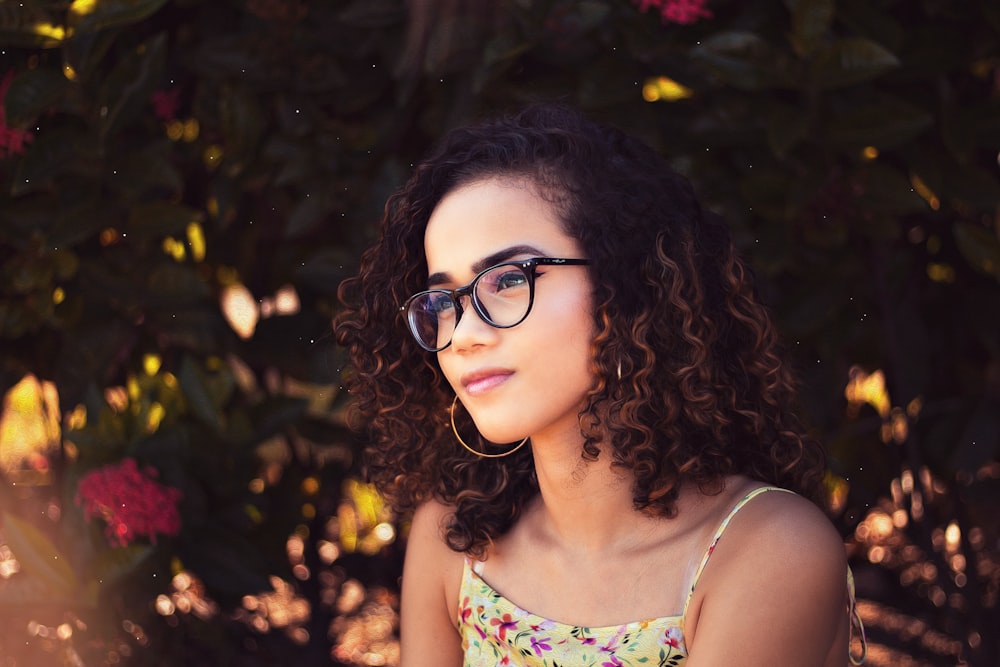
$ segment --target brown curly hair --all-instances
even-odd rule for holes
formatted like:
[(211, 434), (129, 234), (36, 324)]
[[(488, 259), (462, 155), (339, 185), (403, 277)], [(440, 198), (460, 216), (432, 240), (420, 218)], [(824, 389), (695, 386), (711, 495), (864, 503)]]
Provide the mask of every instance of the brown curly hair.
[(806, 435), (790, 408), (795, 392), (791, 374), (782, 363), (775, 329), (755, 290), (751, 269), (737, 256), (727, 227), (714, 215), (702, 210), (689, 184), (650, 148), (619, 130), (591, 122), (575, 111), (561, 106), (537, 105), (511, 116), (452, 131), (386, 205), (379, 241), (362, 256), (359, 274), (341, 284), (339, 295), (344, 307), (335, 323), (336, 340), (348, 350), (353, 369), (345, 380), (354, 399), (354, 415), (369, 434), (368, 475), (403, 512), (432, 497), (455, 509), (445, 536), (452, 549), (481, 556), (490, 542), (510, 528), (538, 489), (530, 447), (504, 459), (479, 459), (454, 443), (447, 412), (454, 395), (440, 371), (435, 354), (422, 351), (407, 331), (398, 306), (427, 283), (423, 235), (430, 215), (443, 196), (464, 184), (494, 176), (527, 177), (553, 199), (567, 233), (579, 241), (590, 262), (596, 335), (592, 343), (593, 387), (580, 414), (583, 459), (596, 460), (601, 442), (616, 463), (634, 474), (634, 508), (666, 516), (674, 515), (679, 483), (694, 482), (705, 492), (718, 490), (725, 475), (742, 474), (817, 499), (825, 463), (821, 448)]

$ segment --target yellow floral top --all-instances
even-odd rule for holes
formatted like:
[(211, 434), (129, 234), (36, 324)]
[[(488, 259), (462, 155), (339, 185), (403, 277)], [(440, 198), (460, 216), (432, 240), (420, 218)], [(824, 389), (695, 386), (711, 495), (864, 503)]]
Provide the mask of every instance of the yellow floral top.
[[(684, 620), (695, 586), (716, 545), (735, 514), (749, 501), (761, 493), (772, 490), (785, 491), (776, 487), (762, 487), (752, 491), (739, 501), (721, 523), (696, 571), (681, 615), (664, 617), (605, 627), (589, 627), (575, 626), (543, 618), (520, 608), (491, 587), (478, 572), (482, 562), (466, 559), (460, 593), (459, 624), (466, 667), (516, 666), (521, 667), (680, 667), (685, 664), (687, 654), (683, 630)], [(862, 650), (865, 644), (863, 632), (854, 602), (853, 579), (848, 571), (852, 625), (860, 631)], [(862, 664), (864, 654), (859, 658), (851, 657), (852, 664)]]

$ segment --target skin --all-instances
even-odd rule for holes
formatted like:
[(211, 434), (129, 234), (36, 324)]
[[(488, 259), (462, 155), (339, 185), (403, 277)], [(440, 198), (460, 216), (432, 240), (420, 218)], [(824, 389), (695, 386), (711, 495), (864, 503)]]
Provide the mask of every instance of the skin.
[[(610, 455), (588, 463), (580, 459), (582, 440), (577, 415), (593, 380), (589, 366), (593, 319), (587, 267), (541, 268), (533, 309), (523, 324), (503, 330), (488, 326), (467, 307), (450, 346), (437, 354), (442, 371), (485, 437), (496, 442), (513, 442), (530, 436), (541, 491), (513, 528), (491, 546), (482, 576), (503, 595), (531, 613), (570, 624), (595, 627), (681, 614), (695, 569), (717, 527), (738, 499), (761, 483), (742, 477), (727, 478), (720, 493), (709, 496), (689, 487), (681, 488), (676, 518), (664, 519), (633, 510), (630, 474), (609, 464)], [(842, 541), (820, 511), (809, 502), (792, 494), (772, 492), (759, 495), (738, 513), (720, 541), (693, 594), (684, 625), (690, 667), (839, 666), (847, 665), (846, 562)], [(432, 213), (424, 239), (432, 287), (454, 288), (466, 284), (499, 252), (518, 247), (517, 259), (533, 256), (583, 257), (577, 241), (565, 234), (555, 209), (525, 179), (495, 178), (464, 185), (444, 197)], [(464, 555), (449, 550), (441, 534), (450, 509), (433, 501), (415, 512), (403, 575), (401, 634), (403, 667), (463, 664), (457, 620)]]

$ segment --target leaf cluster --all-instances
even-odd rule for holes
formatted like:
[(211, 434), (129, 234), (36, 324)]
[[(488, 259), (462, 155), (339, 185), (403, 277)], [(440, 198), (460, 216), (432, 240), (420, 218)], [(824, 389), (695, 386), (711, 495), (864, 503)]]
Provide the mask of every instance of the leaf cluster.
[[(453, 125), (540, 99), (561, 99), (644, 137), (693, 180), (706, 202), (729, 220), (772, 305), (803, 386), (803, 415), (830, 448), (832, 473), (852, 489), (839, 521), (847, 534), (902, 472), (931, 474), (954, 492), (924, 524), (955, 519), (998, 540), (993, 514), (1000, 503), (1000, 172), (1000, 9), (989, 0), (963, 2), (874, 0), (711, 1), (712, 18), (683, 26), (664, 23), (627, 0), (508, 0), (487, 3), (384, 0), (29, 0), (0, 2), (0, 76), (15, 74), (2, 101), (6, 125), (32, 133), (23, 153), (0, 158), (0, 395), (28, 373), (56, 385), (65, 428), (50, 480), (65, 510), (58, 531), (32, 529), (15, 507), (25, 499), (4, 486), (4, 536), (30, 560), (65, 552), (73, 567), (37, 573), (49, 589), (96, 603), (113, 598), (141, 606), (161, 591), (177, 562), (199, 574), (212, 596), (229, 603), (270, 587), (268, 575), (287, 575), (286, 536), (297, 530), (316, 542), (341, 503), (342, 480), (357, 472), (359, 445), (344, 424), (339, 355), (328, 336), (337, 287), (372, 237), (385, 200), (439, 135)], [(161, 481), (183, 490), (184, 531), (175, 539), (108, 560), (95, 527), (73, 531), (75, 482), (85, 471), (129, 455), (160, 470)], [(850, 368), (883, 369), (906, 436), (885, 441), (885, 418), (872, 410), (850, 416), (843, 394)], [(257, 302), (251, 335), (242, 338), (230, 325), (224, 297), (239, 287)], [(269, 647), (277, 653), (323, 649), (331, 612), (319, 613), (307, 649)], [(961, 610), (944, 610), (941, 623), (956, 632), (971, 619)], [(986, 640), (969, 655), (985, 664), (999, 649)], [(283, 311), (272, 306), (290, 287), (299, 307)], [(979, 590), (978, 622), (997, 617)], [(81, 405), (86, 423), (69, 426)]]

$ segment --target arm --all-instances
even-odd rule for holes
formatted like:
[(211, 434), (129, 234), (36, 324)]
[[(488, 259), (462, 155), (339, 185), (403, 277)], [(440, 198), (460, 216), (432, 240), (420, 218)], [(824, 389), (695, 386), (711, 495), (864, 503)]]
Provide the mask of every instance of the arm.
[(760, 667), (780, 665), (787, 667), (818, 667), (847, 665), (846, 558), (842, 540), (821, 511), (802, 498), (782, 493), (768, 493), (747, 505), (735, 519), (720, 541), (705, 570), (689, 612), (689, 667)]
[(443, 541), (442, 526), (449, 512), (448, 508), (436, 502), (430, 502), (419, 508), (414, 516), (408, 540), (402, 581), (401, 616), (401, 667), (460, 666), (463, 660), (459, 634), (457, 628), (458, 592), (462, 572), (463, 556), (451, 550)]

